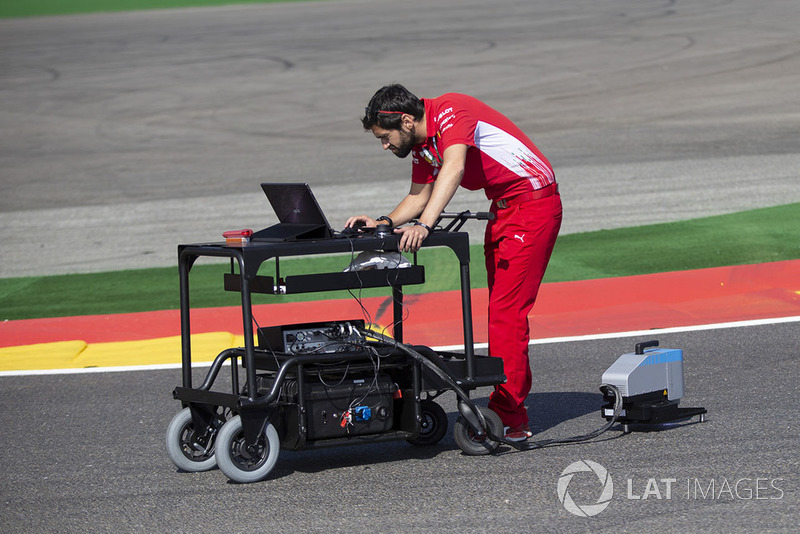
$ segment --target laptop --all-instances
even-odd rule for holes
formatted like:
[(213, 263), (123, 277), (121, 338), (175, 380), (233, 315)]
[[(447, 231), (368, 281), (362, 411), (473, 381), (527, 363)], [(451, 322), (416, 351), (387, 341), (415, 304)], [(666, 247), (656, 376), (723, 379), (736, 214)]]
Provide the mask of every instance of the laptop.
[(254, 233), (252, 237), (253, 241), (287, 241), (321, 239), (333, 237), (333, 231), (311, 190), (307, 183), (262, 183), (261, 186), (280, 223)]

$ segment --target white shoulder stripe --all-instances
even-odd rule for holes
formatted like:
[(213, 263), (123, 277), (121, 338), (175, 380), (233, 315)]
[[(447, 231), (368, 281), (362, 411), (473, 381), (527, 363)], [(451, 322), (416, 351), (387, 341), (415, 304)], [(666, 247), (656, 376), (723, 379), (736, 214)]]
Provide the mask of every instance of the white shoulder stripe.
[(475, 130), (474, 140), (477, 147), (483, 152), (502, 165), (521, 177), (541, 179), (540, 187), (554, 181), (552, 170), (534, 153), (518, 139), (503, 130), (485, 122), (478, 121)]

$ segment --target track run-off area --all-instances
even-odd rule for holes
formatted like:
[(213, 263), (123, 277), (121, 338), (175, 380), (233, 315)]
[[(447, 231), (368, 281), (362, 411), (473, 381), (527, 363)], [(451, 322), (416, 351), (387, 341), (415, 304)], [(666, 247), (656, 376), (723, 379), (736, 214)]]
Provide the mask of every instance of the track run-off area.
[[(541, 340), (741, 322), (745, 321), (796, 320), (800, 317), (800, 260), (606, 279), (544, 284), (531, 319), (533, 341)], [(154, 312), (22, 320), (0, 323), (0, 375), (88, 370), (161, 368), (180, 365), (180, 313), (176, 310)], [(463, 343), (460, 308), (460, 291), (411, 295), (404, 299), (406, 337), (415, 343), (435, 347), (453, 347)], [(318, 302), (255, 305), (253, 314), (261, 327), (266, 326), (363, 318), (362, 304), (375, 324), (386, 329), (391, 321), (391, 297), (369, 297), (358, 302), (354, 299)], [(235, 346), (243, 346), (241, 311), (238, 307), (192, 309), (192, 357), (194, 362), (210, 362), (222, 350)], [(472, 291), (474, 335), (477, 346), (485, 346), (487, 292), (485, 288)]]

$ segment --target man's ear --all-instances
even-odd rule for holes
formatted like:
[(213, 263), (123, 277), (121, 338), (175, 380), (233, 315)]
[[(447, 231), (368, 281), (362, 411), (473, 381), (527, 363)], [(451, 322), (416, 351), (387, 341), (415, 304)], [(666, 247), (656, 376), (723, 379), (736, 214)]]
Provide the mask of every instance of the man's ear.
[(414, 126), (414, 120), (412, 115), (408, 114), (403, 114), (402, 116), (401, 123), (404, 128), (408, 131), (412, 130)]

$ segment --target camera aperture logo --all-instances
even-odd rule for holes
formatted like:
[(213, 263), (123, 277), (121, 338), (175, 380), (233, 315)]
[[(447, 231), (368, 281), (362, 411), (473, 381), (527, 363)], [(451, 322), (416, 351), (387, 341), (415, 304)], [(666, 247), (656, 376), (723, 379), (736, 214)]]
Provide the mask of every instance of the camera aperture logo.
[[(601, 465), (590, 460), (581, 460), (571, 464), (564, 469), (558, 481), (557, 490), (559, 499), (567, 511), (581, 517), (592, 517), (602, 512), (610, 504), (613, 494), (613, 481), (607, 470)], [(570, 495), (568, 488), (575, 475), (583, 472), (593, 472), (596, 476), (602, 489), (595, 503), (583, 504), (577, 504)]]

